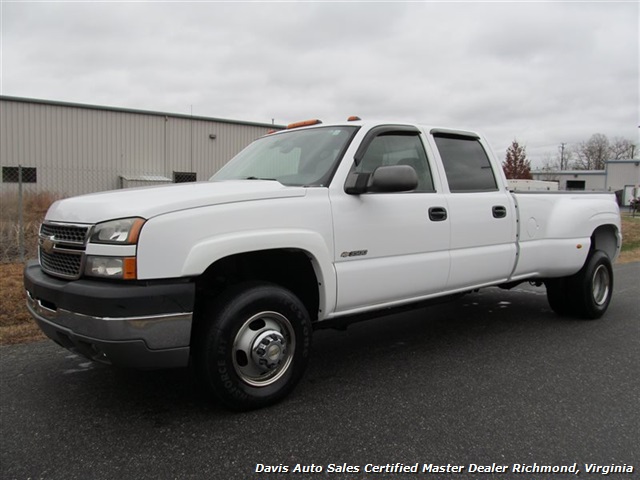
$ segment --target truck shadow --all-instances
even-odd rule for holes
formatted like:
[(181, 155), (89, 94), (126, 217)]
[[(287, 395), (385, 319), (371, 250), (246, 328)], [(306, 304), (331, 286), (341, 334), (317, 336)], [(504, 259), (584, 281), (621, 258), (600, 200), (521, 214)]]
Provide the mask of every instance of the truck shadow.
[[(343, 392), (345, 385), (359, 385), (361, 390), (372, 393), (387, 388), (407, 375), (412, 376), (421, 375), (423, 380), (443, 375), (451, 375), (451, 368), (463, 370), (486, 361), (500, 362), (500, 355), (509, 356), (516, 354), (524, 339), (553, 343), (558, 337), (558, 328), (571, 330), (577, 322), (562, 322), (548, 307), (543, 289), (529, 289), (509, 291), (486, 289), (449, 303), (357, 323), (344, 330), (319, 330), (314, 333), (309, 369), (292, 395), (293, 400), (288, 399), (282, 404), (295, 404), (302, 408)], [(80, 357), (68, 356), (63, 373), (70, 393), (84, 390), (86, 398), (81, 407), (92, 410), (95, 419), (101, 411), (108, 417), (117, 408), (121, 413), (152, 424), (159, 428), (179, 422), (182, 416), (229, 416), (228, 412), (207, 396), (198, 386), (192, 369), (145, 371), (121, 369), (90, 363)], [(277, 405), (269, 409), (285, 408)]]

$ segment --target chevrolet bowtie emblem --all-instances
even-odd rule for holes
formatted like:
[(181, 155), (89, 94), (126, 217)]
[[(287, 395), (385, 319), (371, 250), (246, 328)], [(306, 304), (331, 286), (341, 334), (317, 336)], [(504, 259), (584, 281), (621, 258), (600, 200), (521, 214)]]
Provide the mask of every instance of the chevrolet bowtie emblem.
[(48, 254), (52, 254), (53, 253), (54, 245), (55, 245), (53, 236), (52, 236), (41, 239), (40, 244), (43, 251)]

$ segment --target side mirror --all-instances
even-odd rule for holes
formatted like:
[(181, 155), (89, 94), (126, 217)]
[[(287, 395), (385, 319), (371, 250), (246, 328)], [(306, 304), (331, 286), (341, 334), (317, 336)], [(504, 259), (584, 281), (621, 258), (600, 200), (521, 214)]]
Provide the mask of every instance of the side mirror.
[(373, 173), (353, 173), (349, 175), (345, 188), (346, 193), (356, 195), (368, 192), (384, 193), (403, 192), (411, 191), (416, 189), (418, 185), (418, 179), (417, 174), (413, 167), (406, 165), (395, 165), (393, 166), (381, 166), (375, 169)]

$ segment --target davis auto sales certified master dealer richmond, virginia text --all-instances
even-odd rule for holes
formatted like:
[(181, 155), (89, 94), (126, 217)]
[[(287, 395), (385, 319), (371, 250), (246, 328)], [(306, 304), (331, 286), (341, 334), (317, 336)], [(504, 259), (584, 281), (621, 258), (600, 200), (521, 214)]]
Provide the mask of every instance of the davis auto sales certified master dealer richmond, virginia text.
[[(556, 474), (565, 473), (571, 473), (577, 475), (581, 473), (577, 463), (570, 465), (540, 465), (536, 463), (530, 464), (517, 463), (510, 465), (499, 465), (495, 463), (488, 465), (482, 465), (471, 463), (467, 465), (437, 465), (430, 463), (405, 464), (401, 463), (379, 465), (370, 463), (365, 465), (335, 464), (329, 464), (325, 466), (313, 464), (309, 465), (297, 464), (293, 466), (281, 464), (277, 465), (269, 465), (258, 463), (255, 467), (255, 473), (428, 473), (510, 473), (515, 474), (538, 473)], [(625, 464), (621, 465), (613, 465), (583, 464), (584, 473), (607, 475), (614, 473), (626, 473), (630, 474), (634, 472), (634, 466)]]

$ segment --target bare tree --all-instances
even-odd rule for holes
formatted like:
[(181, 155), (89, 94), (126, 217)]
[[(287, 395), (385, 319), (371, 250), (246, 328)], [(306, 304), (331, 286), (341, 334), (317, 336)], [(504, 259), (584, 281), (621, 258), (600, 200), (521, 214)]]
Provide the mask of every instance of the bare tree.
[(570, 148), (565, 148), (566, 144), (562, 143), (558, 148), (558, 151), (556, 159), (557, 166), (556, 170), (567, 170), (569, 165), (573, 164), (573, 154)]
[(548, 174), (568, 169), (585, 170), (604, 170), (607, 161), (626, 160), (638, 158), (640, 153), (638, 146), (628, 139), (616, 136), (611, 141), (606, 135), (597, 133), (591, 136), (588, 141), (577, 144), (569, 148), (565, 142), (558, 147), (554, 160), (548, 152), (543, 160), (541, 171)]
[(620, 137), (614, 137), (610, 145), (610, 156), (609, 160), (617, 160), (632, 159), (635, 153), (635, 146), (630, 140)]
[(587, 142), (582, 142), (575, 148), (574, 153), (576, 158), (573, 164), (573, 168), (580, 170), (605, 170), (605, 161), (609, 160), (610, 152), (610, 144), (608, 138), (603, 134), (598, 133), (593, 135)]
[(559, 157), (554, 160), (551, 156), (551, 154), (547, 152), (544, 156), (541, 169), (539, 170), (540, 174), (540, 180), (547, 181), (559, 181), (559, 176), (558, 178), (557, 172), (561, 170), (560, 166), (561, 164)]
[(532, 179), (530, 161), (526, 159), (526, 152), (524, 146), (520, 146), (518, 142), (514, 139), (511, 145), (507, 150), (506, 154), (506, 158), (502, 165), (505, 174), (508, 179)]

